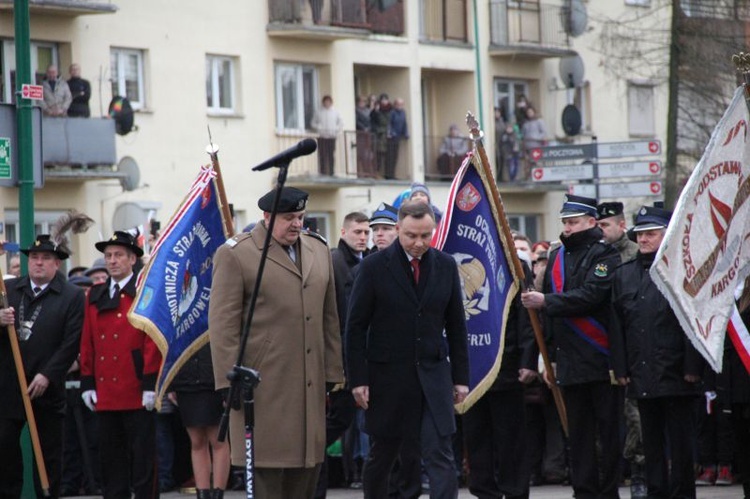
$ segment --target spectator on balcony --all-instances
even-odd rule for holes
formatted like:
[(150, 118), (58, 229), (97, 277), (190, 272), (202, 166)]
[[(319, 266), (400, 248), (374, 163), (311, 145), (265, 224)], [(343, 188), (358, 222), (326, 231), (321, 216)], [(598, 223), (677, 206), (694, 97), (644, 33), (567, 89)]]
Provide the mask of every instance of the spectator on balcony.
[(388, 131), (388, 152), (386, 164), (385, 179), (396, 179), (395, 174), (397, 167), (399, 152), (400, 141), (409, 139), (407, 122), (404, 107), (404, 100), (400, 98), (396, 98), (390, 115)]
[(438, 171), (442, 177), (454, 177), (464, 157), (469, 150), (469, 143), (468, 139), (460, 134), (460, 129), (456, 124), (450, 125), (448, 135), (444, 137), (439, 149), (439, 155), (437, 161)]
[(45, 116), (65, 117), (72, 100), (71, 92), (66, 81), (59, 77), (57, 67), (53, 63), (47, 67), (46, 77), (42, 84), (43, 88), (43, 99), (41, 103), (42, 110)]
[(532, 107), (532, 104), (528, 100), (524, 94), (520, 94), (515, 102), (515, 108), (514, 113), (516, 122), (518, 127), (522, 129), (523, 125), (527, 120), (527, 108)]
[(524, 151), (526, 158), (522, 180), (527, 180), (530, 174), (530, 170), (533, 164), (531, 157), (531, 150), (547, 145), (547, 136), (548, 136), (545, 124), (540, 117), (538, 117), (534, 108), (530, 106), (526, 109), (526, 115), (527, 119), (522, 128)]
[(498, 164), (498, 180), (502, 181), (507, 180), (511, 182), (515, 181), (518, 172), (520, 160), (520, 146), (513, 123), (507, 123), (501, 133), (498, 145), (500, 160)]
[(318, 109), (313, 117), (311, 124), (312, 128), (319, 134), (318, 141), (318, 149), (319, 171), (321, 175), (333, 175), (334, 171), (334, 158), (336, 141), (337, 135), (343, 130), (343, 122), (341, 117), (337, 110), (333, 108), (333, 101), (330, 95), (325, 95), (322, 100), (322, 108)]
[(309, 0), (310, 5), (311, 7), (311, 11), (314, 24), (320, 24), (324, 0)]
[(89, 81), (80, 77), (81, 71), (79, 63), (72, 63), (69, 68), (70, 79), (67, 82), (72, 97), (72, 101), (67, 112), (68, 117), (90, 117), (89, 101), (91, 94), (91, 87)]
[(370, 115), (371, 121), (371, 129), (374, 134), (376, 157), (378, 170), (381, 175), (385, 175), (388, 156), (388, 135), (390, 119), (392, 108), (388, 94), (382, 93), (375, 103)]
[(375, 177), (376, 173), (375, 162), (375, 154), (371, 130), (371, 109), (369, 106), (368, 98), (364, 96), (360, 96), (357, 100), (355, 113), (356, 123), (356, 138), (357, 160), (358, 176), (363, 177)]

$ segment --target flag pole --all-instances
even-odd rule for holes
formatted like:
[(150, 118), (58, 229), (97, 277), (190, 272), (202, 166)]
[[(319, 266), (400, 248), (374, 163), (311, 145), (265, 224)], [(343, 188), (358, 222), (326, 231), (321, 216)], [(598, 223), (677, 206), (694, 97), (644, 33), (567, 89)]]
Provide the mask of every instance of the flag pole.
[[(33, 450), (41, 487), (45, 498), (50, 496), (49, 488), (50, 489), (48, 477), (40, 443), (38, 431), (28, 391), (28, 384), (23, 365), (16, 329), (14, 324), (8, 324), (7, 329), (9, 337), (18, 380), (24, 406), (25, 413), (32, 443)], [(0, 271), (0, 301), (2, 304), (2, 308), (8, 308), (7, 292), (3, 278), (2, 271)]]
[(206, 151), (210, 156), (213, 168), (216, 173), (216, 185), (219, 198), (219, 203), (223, 216), (224, 230), (228, 239), (234, 236), (233, 218), (227, 200), (218, 157), (219, 146), (213, 143), (209, 126), (208, 130), (209, 138), (209, 144), (206, 148)]
[[(480, 129), (479, 123), (471, 112), (467, 112), (466, 123), (470, 130), (470, 138), (474, 143), (484, 174), (489, 180), (488, 184), (498, 213), (498, 219), (506, 241), (513, 241), (511, 230), (508, 224), (503, 205), (492, 171), (488, 166), (490, 164), (482, 141), (484, 134)], [(545, 369), (548, 374), (555, 403), (565, 435), (568, 436), (568, 425), (567, 416), (561, 392), (555, 382), (555, 378), (538, 316), (535, 310), (527, 309), (540, 353), (542, 357)], [(516, 275), (521, 276), (526, 275), (515, 250), (509, 251)]]

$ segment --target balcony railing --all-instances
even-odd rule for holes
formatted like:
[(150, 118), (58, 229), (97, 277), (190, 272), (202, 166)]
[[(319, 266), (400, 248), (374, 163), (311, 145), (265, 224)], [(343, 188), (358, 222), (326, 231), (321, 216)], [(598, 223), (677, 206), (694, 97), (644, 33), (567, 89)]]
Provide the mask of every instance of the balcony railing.
[(424, 136), (424, 152), (425, 178), (428, 180), (435, 180), (452, 181), (456, 173), (461, 165), (466, 153), (471, 150), (472, 146), (468, 138), (463, 138), (455, 137), (446, 142), (445, 136)]
[(569, 38), (565, 28), (563, 12), (564, 6), (556, 4), (545, 4), (537, 1), (509, 0), (490, 0), (491, 46), (495, 48), (513, 48), (517, 50), (527, 48), (531, 50), (570, 50)]
[[(395, 141), (379, 137), (369, 132), (343, 131), (334, 138), (326, 139), (314, 134), (305, 135), (318, 140), (318, 148), (315, 154), (295, 159), (290, 165), (289, 176), (316, 179), (323, 181), (342, 181), (360, 179), (383, 179), (390, 177), (395, 180), (406, 180), (412, 178), (410, 156), (406, 141)], [(296, 135), (277, 135), (276, 148), (279, 152), (294, 145), (304, 136)]]
[[(118, 9), (116, 5), (112, 3), (112, 0), (103, 0), (99, 1), (89, 0), (29, 0), (29, 11), (33, 14), (47, 14), (67, 16), (71, 16), (115, 13)], [(0, 0), (0, 10), (12, 9), (14, 5), (14, 0)]]
[(115, 131), (115, 124), (114, 120), (102, 118), (71, 118), (43, 117), (42, 122), (43, 161), (46, 167), (65, 166), (73, 166), (85, 168), (92, 166), (113, 166), (116, 162)]
[(403, 1), (379, 2), (371, 2), (364, 0), (268, 0), (269, 20), (271, 27), (281, 27), (287, 29), (293, 27), (312, 30), (331, 28), (341, 28), (362, 29), (370, 32), (400, 35), (403, 31)]
[(422, 28), (421, 39), (427, 41), (436, 41), (441, 42), (446, 41), (467, 42), (468, 37), (467, 28), (467, 9), (466, 0), (422, 0), (421, 4), (422, 10)]

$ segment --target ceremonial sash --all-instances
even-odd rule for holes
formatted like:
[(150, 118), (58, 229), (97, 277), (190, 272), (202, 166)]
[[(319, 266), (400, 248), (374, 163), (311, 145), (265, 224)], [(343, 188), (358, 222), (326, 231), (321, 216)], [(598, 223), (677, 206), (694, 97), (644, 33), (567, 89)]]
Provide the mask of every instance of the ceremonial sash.
[[(575, 317), (564, 319), (565, 324), (569, 326), (575, 333), (589, 343), (597, 350), (605, 355), (609, 355), (609, 341), (606, 330), (598, 321), (591, 317)], [(551, 274), (552, 288), (554, 293), (562, 293), (564, 288), (565, 278), (565, 270), (564, 259), (565, 249), (563, 245), (559, 250), (554, 261)]]

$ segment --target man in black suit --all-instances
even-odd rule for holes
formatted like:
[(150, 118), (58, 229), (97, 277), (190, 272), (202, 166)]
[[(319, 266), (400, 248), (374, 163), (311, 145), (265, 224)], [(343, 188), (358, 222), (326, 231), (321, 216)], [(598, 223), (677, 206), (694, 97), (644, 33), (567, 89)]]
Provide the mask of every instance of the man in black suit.
[(376, 499), (387, 497), (388, 475), (401, 446), (421, 446), (425, 467), (431, 483), (430, 498), (457, 498), (457, 483), (452, 449), (451, 436), (455, 431), (454, 404), (463, 401), (468, 392), (468, 355), (462, 293), (456, 262), (451, 257), (431, 248), (430, 243), (435, 226), (434, 213), (427, 203), (411, 202), (400, 207), (397, 226), (398, 238), (391, 246), (365, 259), (360, 265), (350, 299), (347, 326), (347, 355), (350, 383), (356, 402), (365, 409), (366, 429), (371, 438), (371, 453), (364, 472), (365, 497)]
[[(82, 289), (67, 282), (63, 274), (59, 272), (61, 261), (68, 258), (68, 252), (46, 235), (40, 235), (28, 249), (22, 251), (29, 259), (28, 276), (6, 281), (9, 307), (0, 309), (0, 324), (4, 329), (11, 324), (15, 327), (28, 386), (28, 392), (36, 422), (52, 497), (60, 496), (63, 450), (63, 431), (66, 403), (65, 376), (79, 352), (79, 342), (84, 316), (84, 293)], [(10, 343), (7, 332), (3, 331), (0, 337), (0, 397), (3, 401), (0, 413), (0, 497), (20, 497), (23, 485), (23, 461), (21, 457), (20, 435), (26, 419)], [(38, 496), (42, 495), (38, 478), (35, 471), (35, 484)]]

